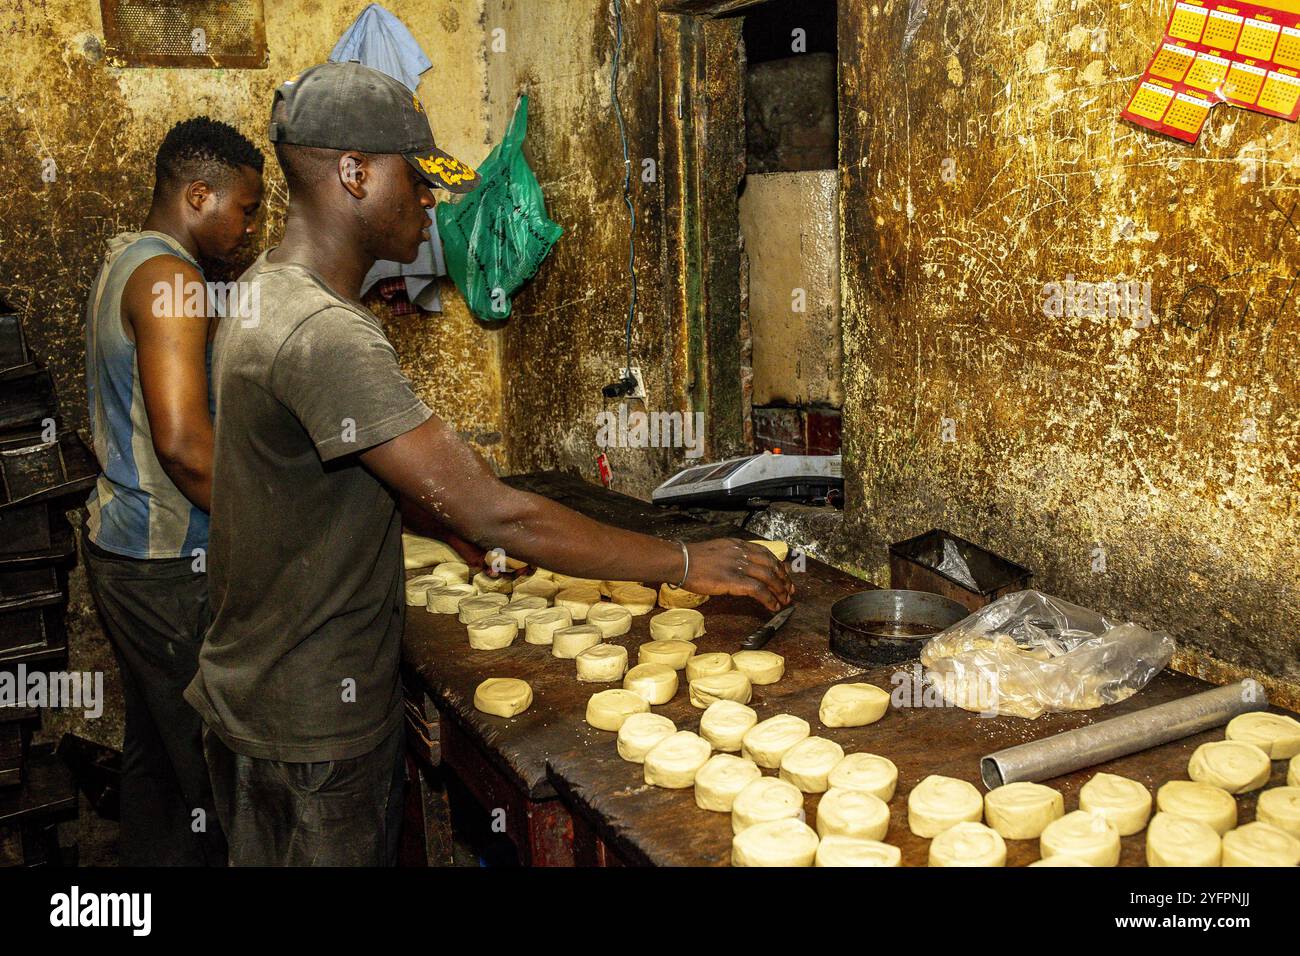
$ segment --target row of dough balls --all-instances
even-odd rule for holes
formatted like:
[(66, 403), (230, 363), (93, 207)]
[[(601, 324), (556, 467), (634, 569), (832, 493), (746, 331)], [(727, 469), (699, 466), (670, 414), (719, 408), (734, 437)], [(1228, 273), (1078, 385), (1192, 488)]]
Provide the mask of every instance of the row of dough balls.
[(1149, 791), (1135, 780), (1099, 772), (1080, 790), (1080, 809), (1066, 815), (1061, 793), (1039, 783), (1019, 782), (998, 787), (981, 797), (977, 789), (965, 781), (939, 776), (926, 777), (909, 796), (909, 827), (917, 836), (932, 837), (930, 863), (937, 866), (1001, 866), (1005, 864), (1005, 839), (1039, 839), (1041, 858), (1037, 865), (1117, 866), (1120, 854), (1120, 838), (1147, 829), (1146, 854), (1148, 866), (1294, 866), (1300, 863), (1300, 788), (1291, 783), (1294, 766), (1285, 786), (1265, 791), (1259, 798), (1255, 822), (1238, 828), (1236, 800), (1226, 790), (1200, 781), (1169, 781), (1157, 791), (1155, 818), (1151, 817), (1152, 801)]
[[(569, 576), (539, 568), (525, 578), (517, 579), (501, 575), (495, 577), (484, 572), (475, 573), (471, 583), (468, 565), (460, 561), (455, 551), (441, 541), (407, 533), (402, 533), (405, 569), (410, 570), (432, 567), (431, 572), (409, 579), (406, 584), (406, 601), (407, 605), (429, 607), (424, 593), (428, 588), (455, 585), (473, 586), (475, 593), (532, 594), (553, 600), (565, 589), (594, 589), (600, 595), (629, 609), (634, 616), (648, 613), (656, 605), (670, 609), (699, 607), (709, 597), (664, 583), (656, 591), (634, 581), (606, 581)], [(752, 542), (768, 548), (782, 561), (788, 556), (789, 547), (785, 541), (756, 540)], [(507, 570), (514, 571), (524, 567), (525, 563), (506, 557)]]
[[(678, 730), (670, 718), (649, 712), (646, 701), (626, 691), (607, 691), (593, 696), (588, 708), (588, 721), (601, 729), (618, 730), (617, 748), (622, 759), (642, 764), (646, 784), (673, 789), (694, 788), (695, 801), (700, 808), (732, 814), (734, 865), (899, 865), (901, 851), (880, 841), (888, 829), (889, 812), (885, 802), (893, 796), (898, 770), (888, 759), (870, 754), (846, 755), (834, 741), (812, 736), (808, 722), (786, 713), (759, 722), (753, 709), (732, 700), (718, 700), (709, 705), (700, 719), (700, 734)], [(814, 830), (804, 824), (803, 797), (804, 793), (823, 793)], [(761, 767), (778, 770), (779, 777), (763, 777)]]

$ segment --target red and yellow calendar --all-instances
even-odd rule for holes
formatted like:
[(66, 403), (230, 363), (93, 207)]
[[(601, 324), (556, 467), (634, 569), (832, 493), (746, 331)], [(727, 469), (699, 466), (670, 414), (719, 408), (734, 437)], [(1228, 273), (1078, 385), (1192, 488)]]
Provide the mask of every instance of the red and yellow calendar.
[(1272, 6), (1199, 0), (1176, 0), (1164, 35), (1121, 116), (1131, 122), (1190, 143), (1195, 142), (1211, 109), (1219, 102), (1294, 121), (1300, 116), (1300, 0), (1275, 0)]

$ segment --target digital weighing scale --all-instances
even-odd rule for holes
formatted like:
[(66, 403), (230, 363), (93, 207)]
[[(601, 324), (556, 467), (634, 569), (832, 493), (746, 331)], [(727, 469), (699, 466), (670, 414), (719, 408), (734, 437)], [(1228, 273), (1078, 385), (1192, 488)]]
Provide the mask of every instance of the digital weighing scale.
[(809, 501), (824, 500), (831, 491), (841, 491), (843, 487), (841, 456), (790, 455), (763, 453), (688, 468), (669, 479), (654, 490), (652, 500), (655, 504), (742, 509), (750, 499)]

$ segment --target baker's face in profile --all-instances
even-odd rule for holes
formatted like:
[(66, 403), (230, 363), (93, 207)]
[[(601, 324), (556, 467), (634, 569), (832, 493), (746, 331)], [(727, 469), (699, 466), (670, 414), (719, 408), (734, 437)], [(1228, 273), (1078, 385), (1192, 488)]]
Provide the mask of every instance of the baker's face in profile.
[(406, 263), (414, 261), (422, 243), (430, 238), (429, 210), (435, 206), (435, 200), (429, 186), (412, 165), (398, 154), (371, 156), (372, 173), (374, 177), (374, 217), (370, 220), (375, 227), (376, 258)]

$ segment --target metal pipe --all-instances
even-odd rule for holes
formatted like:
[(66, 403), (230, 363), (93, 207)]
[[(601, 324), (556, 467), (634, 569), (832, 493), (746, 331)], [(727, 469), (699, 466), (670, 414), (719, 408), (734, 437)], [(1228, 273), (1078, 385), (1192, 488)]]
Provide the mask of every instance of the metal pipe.
[(1266, 709), (1268, 703), (1264, 688), (1256, 680), (1248, 680), (1218, 688), (1038, 740), (1008, 748), (983, 757), (980, 766), (982, 780), (989, 789), (1016, 781), (1042, 781), (1189, 736), (1215, 726), (1223, 725), (1239, 714)]

